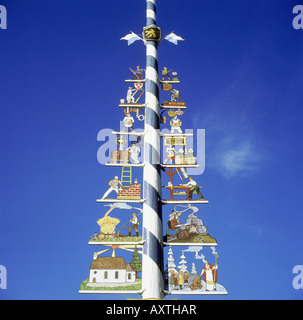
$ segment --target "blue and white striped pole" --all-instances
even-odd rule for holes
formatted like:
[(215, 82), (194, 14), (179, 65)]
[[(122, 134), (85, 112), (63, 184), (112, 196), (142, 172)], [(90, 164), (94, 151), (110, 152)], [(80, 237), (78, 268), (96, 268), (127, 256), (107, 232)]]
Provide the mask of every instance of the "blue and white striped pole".
[[(142, 287), (143, 291), (142, 295), (143, 299), (164, 299), (163, 255), (162, 240), (163, 240), (162, 217), (161, 188), (160, 161), (160, 115), (159, 92), (158, 63), (158, 42), (153, 40), (146, 40), (146, 82), (145, 133), (145, 153), (144, 157), (145, 163), (143, 176), (144, 196), (145, 201), (143, 205), (143, 239), (145, 242), (143, 247), (142, 266), (143, 264), (142, 275)], [(156, 25), (156, 0), (147, 0), (147, 26)]]

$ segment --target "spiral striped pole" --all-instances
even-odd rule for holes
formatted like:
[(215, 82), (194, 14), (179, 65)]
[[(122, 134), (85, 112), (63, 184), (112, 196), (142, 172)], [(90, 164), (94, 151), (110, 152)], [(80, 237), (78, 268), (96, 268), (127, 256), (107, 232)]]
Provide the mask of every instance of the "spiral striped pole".
[[(162, 242), (163, 238), (162, 219), (161, 186), (160, 163), (160, 137), (159, 133), (160, 127), (159, 81), (158, 76), (158, 41), (146, 40), (146, 82), (145, 133), (145, 142), (144, 147), (145, 153), (144, 157), (145, 163), (143, 175), (144, 197), (145, 201), (143, 205), (143, 238), (145, 241), (143, 248), (142, 265), (143, 265), (142, 274), (142, 287), (143, 291), (142, 295), (143, 299), (163, 299), (164, 281), (163, 274), (163, 253)], [(147, 26), (156, 25), (156, 0), (147, 0)]]

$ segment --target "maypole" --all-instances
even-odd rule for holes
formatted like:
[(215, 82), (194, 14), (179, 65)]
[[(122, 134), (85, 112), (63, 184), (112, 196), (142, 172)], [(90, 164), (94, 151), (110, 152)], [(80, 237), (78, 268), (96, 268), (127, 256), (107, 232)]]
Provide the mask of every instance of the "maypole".
[(145, 164), (143, 178), (144, 179), (143, 188), (144, 197), (145, 201), (143, 205), (143, 239), (144, 241), (142, 263), (143, 264), (142, 277), (143, 298), (148, 299), (152, 298), (163, 299), (164, 282), (163, 277), (163, 257), (162, 240), (163, 236), (162, 225), (161, 181), (160, 168), (160, 114), (159, 91), (158, 68), (158, 42), (160, 39), (160, 30), (157, 26), (156, 17), (156, 0), (147, 0), (146, 26), (144, 29), (144, 36), (146, 43), (146, 72), (145, 127), (145, 153), (144, 160)]
[[(105, 164), (121, 171), (121, 178), (116, 173), (108, 183), (107, 189), (97, 201), (111, 208), (96, 222), (100, 227), (100, 232), (95, 232), (89, 241), (91, 246), (102, 246), (101, 250), (94, 252), (88, 278), (81, 283), (79, 293), (119, 294), (138, 294), (144, 299), (163, 299), (168, 295), (188, 295), (227, 294), (226, 289), (218, 283), (217, 242), (208, 232), (208, 228), (200, 217), (198, 206), (208, 204), (200, 190), (201, 186), (193, 177), (188, 175), (188, 168), (194, 169), (200, 167), (189, 139), (194, 134), (184, 132), (183, 123), (180, 119), (187, 107), (179, 91), (174, 86), (180, 84), (177, 74), (174, 70), (163, 66), (160, 79), (158, 65), (158, 48), (161, 38), (161, 28), (157, 25), (156, 14), (156, 0), (146, 0), (146, 22), (142, 36), (131, 32), (120, 40), (127, 40), (129, 45), (139, 40), (146, 45), (146, 69), (137, 66), (135, 70), (129, 68), (134, 77), (124, 81), (128, 83), (126, 99), (120, 99), (119, 109), (124, 112), (123, 127), (111, 133), (119, 137), (115, 140), (119, 150), (111, 150), (110, 155), (112, 161)], [(172, 32), (163, 38), (176, 45), (184, 39)], [(173, 255), (181, 250), (182, 254), (178, 267), (174, 262)], [(169, 246), (166, 271), (164, 269), (164, 248)], [(137, 174), (143, 167), (143, 193)], [(160, 130), (160, 124), (170, 124), (169, 133)], [(160, 105), (160, 85), (163, 92), (167, 95)], [(163, 216), (167, 219), (166, 234), (163, 235)], [(161, 159), (162, 145), (167, 157)], [(144, 122), (144, 129), (137, 127), (137, 123)], [(145, 102), (138, 100), (145, 94)], [(210, 248), (207, 259), (205, 248)], [(172, 119), (168, 122), (164, 112)], [(123, 250), (128, 255), (124, 256), (119, 253)], [(215, 264), (208, 263), (215, 257)], [(162, 196), (162, 187), (164, 191), (164, 200)], [(111, 214), (119, 214), (112, 218)], [(163, 204), (165, 208), (162, 213)]]

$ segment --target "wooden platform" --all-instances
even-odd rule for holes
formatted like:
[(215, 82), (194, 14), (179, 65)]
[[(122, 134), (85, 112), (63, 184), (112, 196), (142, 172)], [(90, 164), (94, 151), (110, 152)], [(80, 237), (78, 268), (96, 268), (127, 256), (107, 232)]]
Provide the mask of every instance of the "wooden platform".
[(162, 104), (161, 107), (163, 109), (185, 109), (187, 108), (186, 105), (180, 105), (176, 104), (172, 105), (174, 104), (170, 105), (166, 104)]
[(200, 166), (197, 164), (191, 164), (193, 165), (189, 164), (161, 164), (161, 167), (166, 168), (197, 168)]
[(106, 166), (117, 167), (141, 167), (141, 168), (145, 166), (145, 163), (134, 164), (132, 163), (109, 163), (105, 164)]
[(134, 291), (128, 290), (130, 291), (124, 290), (125, 291), (108, 290), (105, 291), (101, 290), (95, 290), (91, 289), (93, 290), (78, 290), (79, 294), (136, 294), (140, 295), (142, 294), (142, 290), (138, 291)]
[(201, 200), (197, 199), (199, 200), (161, 200), (163, 204), (190, 204), (188, 203), (195, 204), (207, 204), (210, 202), (207, 200)]
[(110, 246), (114, 244), (117, 245), (123, 245), (132, 247), (141, 246), (144, 244), (144, 241), (132, 242), (115, 241), (109, 242), (111, 241), (101, 241), (103, 240), (97, 241), (91, 241), (91, 240), (87, 243), (90, 245), (99, 245)]
[(180, 290), (174, 290), (170, 292), (168, 291), (164, 291), (165, 295), (226, 295), (229, 293), (226, 291), (196, 291), (198, 290), (183, 292)]
[(141, 108), (146, 107), (146, 104), (142, 104), (130, 103), (122, 103), (124, 104), (119, 104), (119, 107), (128, 108), (126, 107), (137, 108)]
[(146, 79), (128, 79), (124, 81), (127, 83), (145, 83), (146, 81)]
[(138, 203), (143, 204), (145, 201), (145, 199), (134, 200), (124, 199), (97, 199), (96, 202), (99, 203)]
[(180, 243), (168, 242), (163, 242), (161, 243), (165, 246), (198, 246), (213, 247), (217, 246), (217, 243), (211, 243), (189, 242)]
[(180, 83), (179, 79), (178, 81), (168, 80), (159, 80), (159, 83), (162, 84), (180, 84)]
[(139, 132), (131, 131), (127, 132), (121, 131), (122, 132), (118, 131), (112, 131), (112, 134), (115, 135), (127, 135), (140, 136), (144, 136), (145, 134), (145, 132)]
[(160, 131), (160, 136), (165, 137), (182, 137), (186, 136), (184, 137), (188, 136), (192, 137), (193, 135), (193, 133), (161, 133)]
[(190, 233), (188, 239), (179, 239), (178, 236), (178, 230), (177, 234), (173, 233), (174, 234), (164, 235), (163, 240), (163, 244), (166, 246), (193, 246), (193, 245), (210, 247), (215, 246), (217, 246), (217, 240), (214, 238), (209, 234), (208, 233), (203, 235), (198, 233), (199, 232)]

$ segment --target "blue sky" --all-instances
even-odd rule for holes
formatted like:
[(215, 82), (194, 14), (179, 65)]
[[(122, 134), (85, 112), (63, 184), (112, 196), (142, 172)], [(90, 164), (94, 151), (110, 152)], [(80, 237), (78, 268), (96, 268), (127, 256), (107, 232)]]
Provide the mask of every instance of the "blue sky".
[[(8, 290), (0, 290), (0, 299), (111, 299), (113, 296), (83, 296), (78, 294), (79, 285), (87, 277), (94, 249), (87, 245), (89, 236), (96, 231), (96, 222), (104, 213), (104, 208), (94, 201), (106, 191), (106, 184), (118, 171), (98, 164), (97, 151), (101, 144), (96, 137), (102, 128), (117, 128), (123, 116), (118, 107), (119, 100), (126, 94), (127, 86), (123, 81), (130, 76), (128, 68), (146, 64), (144, 44), (137, 42), (130, 46), (119, 39), (131, 31), (140, 33), (145, 23), (145, 1), (49, 0), (18, 0), (10, 1), (0, 0), (0, 4), (6, 6), (8, 13), (8, 30), (0, 30), (0, 59), (1, 63), (0, 92), (1, 121), (0, 264), (8, 269)], [(295, 265), (303, 265), (302, 171), (303, 31), (292, 28), (292, 8), (301, 1), (266, 0), (194, 1), (167, 0), (158, 2), (158, 21), (164, 35), (173, 31), (187, 40), (176, 45), (163, 41), (159, 49), (159, 67), (167, 66), (176, 70), (181, 81), (180, 92), (188, 108), (181, 119), (186, 129), (206, 129), (206, 157), (205, 172), (196, 179), (204, 185), (203, 192), (210, 201), (209, 205), (203, 207), (203, 218), (217, 240), (220, 257), (220, 281), (230, 294), (222, 299), (302, 299), (303, 291), (292, 288), (292, 270)], [(127, 296), (115, 296), (116, 300)]]

